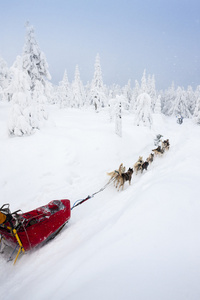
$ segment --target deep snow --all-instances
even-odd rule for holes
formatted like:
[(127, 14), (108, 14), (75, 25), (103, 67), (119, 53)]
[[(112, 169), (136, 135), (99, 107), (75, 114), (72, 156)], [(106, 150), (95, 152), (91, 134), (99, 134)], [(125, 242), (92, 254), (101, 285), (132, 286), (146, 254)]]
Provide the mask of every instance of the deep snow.
[(105, 109), (98, 114), (91, 110), (59, 109), (55, 107), (50, 107), (50, 118), (43, 129), (31, 136), (11, 138), (7, 135), (8, 104), (0, 103), (0, 193), (1, 205), (9, 202), (12, 211), (20, 208), (25, 212), (47, 203), (54, 199), (71, 199), (71, 206), (77, 199), (81, 199), (97, 191), (107, 183), (109, 178), (106, 173), (117, 168), (122, 161), (127, 168), (132, 166), (141, 154), (145, 159), (154, 147), (154, 137), (159, 133), (170, 140), (170, 150), (161, 157), (154, 160), (148, 171), (133, 177), (131, 187), (126, 183), (124, 191), (118, 192), (113, 185), (108, 186), (105, 190), (73, 210), (70, 221), (57, 237), (39, 250), (22, 255), (15, 266), (6, 262), (5, 254), (0, 256), (1, 299), (34, 299), (103, 300), (133, 300), (187, 299), (194, 300), (200, 299), (200, 287), (199, 283), (200, 273), (200, 203), (199, 198), (200, 168), (200, 127), (187, 120), (181, 125), (177, 124), (175, 119), (158, 115), (153, 116), (154, 123), (151, 129), (144, 127), (135, 127), (132, 114), (124, 114), (122, 121), (122, 139), (116, 135), (114, 123), (110, 123), (108, 113)]

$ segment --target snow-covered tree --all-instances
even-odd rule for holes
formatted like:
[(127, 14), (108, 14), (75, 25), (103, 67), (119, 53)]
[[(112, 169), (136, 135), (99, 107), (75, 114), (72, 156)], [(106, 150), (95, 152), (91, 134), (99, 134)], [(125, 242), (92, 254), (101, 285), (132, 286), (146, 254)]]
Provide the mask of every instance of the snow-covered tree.
[(154, 76), (149, 75), (148, 77), (147, 86), (147, 92), (151, 98), (152, 104), (152, 111), (154, 111), (156, 102), (157, 100), (156, 90), (155, 81), (155, 76), (153, 75)]
[(55, 105), (55, 104), (60, 106), (60, 94), (59, 87), (60, 86), (56, 85), (51, 84), (50, 90), (51, 94), (50, 102), (49, 103), (53, 105)]
[(34, 91), (35, 85), (37, 81), (40, 81), (43, 86), (45, 86), (45, 82), (48, 78), (49, 81), (51, 78), (50, 74), (48, 70), (48, 66), (45, 55), (40, 49), (36, 40), (33, 26), (30, 26), (28, 23), (26, 27), (27, 31), (25, 43), (23, 50), (22, 60), (23, 62), (23, 67), (27, 72), (30, 77), (31, 81), (31, 92)]
[(187, 102), (188, 108), (190, 112), (191, 115), (193, 115), (196, 103), (195, 91), (194, 93), (192, 86), (188, 86), (186, 93)]
[(8, 69), (6, 61), (2, 58), (0, 56), (0, 100), (10, 100), (9, 93), (6, 92), (6, 88), (8, 87), (9, 81), (9, 69)]
[(70, 103), (72, 95), (71, 90), (71, 88), (68, 79), (67, 72), (65, 69), (62, 81), (59, 84), (58, 90), (59, 96), (60, 107), (62, 108), (65, 107), (70, 107)]
[(200, 85), (198, 85), (195, 90), (194, 94), (195, 98), (195, 102), (193, 114), (194, 114), (194, 111), (196, 111), (197, 104), (200, 98)]
[(83, 106), (88, 107), (89, 107), (90, 103), (90, 96), (91, 82), (88, 81), (84, 87), (85, 93), (85, 105)]
[(11, 73), (12, 79), (10, 84), (8, 90), (12, 96), (11, 106), (11, 110), (8, 123), (8, 129), (10, 135), (20, 136), (25, 135), (29, 135), (33, 133), (35, 128), (38, 127), (36, 115), (36, 111), (35, 107), (32, 103), (31, 93), (30, 88), (30, 78), (27, 74), (22, 67), (22, 61), (20, 56), (18, 56), (15, 62), (11, 68)]
[(148, 92), (147, 83), (146, 74), (146, 70), (144, 70), (141, 80), (141, 86), (140, 93), (147, 93)]
[(136, 105), (137, 99), (140, 93), (140, 85), (138, 81), (136, 79), (135, 81), (135, 86), (133, 90), (132, 95), (130, 106), (130, 111), (135, 112), (136, 108)]
[(196, 105), (194, 112), (193, 118), (195, 123), (198, 123), (196, 124), (200, 125), (200, 96), (197, 100)]
[(141, 125), (149, 127), (151, 127), (153, 121), (152, 120), (152, 113), (151, 104), (151, 100), (150, 96), (146, 93), (143, 93), (139, 95), (137, 101), (137, 109), (135, 115), (135, 125), (139, 126)]
[(154, 113), (156, 114), (160, 114), (161, 112), (161, 96), (160, 94), (157, 98), (154, 109)]
[[(22, 56), (22, 65), (24, 70), (26, 71), (30, 78), (30, 89), (32, 98), (38, 103), (38, 110), (39, 114), (38, 119), (43, 115), (45, 120), (47, 116), (47, 112), (44, 113), (43, 108), (44, 110), (44, 104), (41, 105), (41, 96), (42, 98), (42, 104), (45, 100), (45, 96), (47, 102), (46, 87), (46, 81), (52, 79), (48, 70), (48, 65), (44, 53), (41, 51), (35, 38), (34, 28), (28, 24), (26, 27), (27, 31), (26, 38)], [(42, 112), (39, 112), (40, 107), (42, 110)]]
[(107, 101), (105, 93), (103, 81), (102, 77), (102, 73), (101, 69), (100, 60), (99, 54), (97, 54), (95, 63), (95, 67), (94, 76), (91, 84), (90, 97), (90, 103), (95, 106), (95, 110), (97, 110), (98, 111), (100, 107), (104, 107), (105, 106)]
[(129, 79), (128, 82), (123, 89), (122, 95), (123, 94), (125, 100), (124, 107), (127, 110), (131, 109), (130, 108), (132, 97), (131, 81)]
[(171, 116), (173, 112), (173, 108), (176, 95), (176, 92), (175, 87), (173, 82), (170, 87), (165, 91), (163, 97), (163, 101), (161, 107), (162, 112), (166, 115)]
[(76, 66), (75, 71), (75, 75), (74, 80), (72, 84), (72, 95), (71, 106), (74, 107), (79, 108), (85, 105), (86, 97), (84, 87), (82, 82), (80, 78), (80, 74), (78, 66)]
[(116, 96), (115, 114), (115, 132), (118, 136), (122, 137), (122, 103), (124, 100), (124, 96)]
[(172, 110), (172, 116), (173, 114), (175, 116), (180, 115), (185, 118), (190, 118), (191, 116), (191, 114), (189, 110), (189, 106), (187, 102), (186, 91), (185, 92), (184, 88), (178, 87), (176, 91), (176, 95), (174, 103)]
[(38, 128), (41, 128), (43, 125), (44, 121), (48, 119), (47, 102), (47, 98), (45, 94), (46, 93), (41, 93), (41, 91), (43, 88), (42, 84), (40, 81), (36, 81), (35, 84), (34, 90), (32, 93), (33, 99), (36, 99), (36, 110), (38, 122)]
[(112, 84), (109, 88), (108, 96), (110, 100), (112, 98), (114, 99), (117, 95), (121, 95), (122, 94), (122, 90), (120, 86), (117, 84)]
[(48, 103), (51, 104), (55, 104), (55, 97), (54, 92), (55, 92), (53, 84), (49, 81), (46, 81), (45, 88), (45, 93), (47, 100)]
[(196, 88), (194, 94), (195, 92), (195, 98), (196, 100), (200, 98), (200, 86), (199, 84)]

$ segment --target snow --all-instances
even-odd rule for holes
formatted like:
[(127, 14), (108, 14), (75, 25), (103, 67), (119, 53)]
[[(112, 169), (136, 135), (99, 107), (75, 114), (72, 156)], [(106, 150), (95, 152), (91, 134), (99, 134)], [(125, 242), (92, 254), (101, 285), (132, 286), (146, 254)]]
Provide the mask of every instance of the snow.
[(109, 300), (133, 299), (142, 300), (200, 299), (200, 237), (199, 233), (200, 223), (200, 204), (199, 200), (200, 164), (199, 150), (200, 146), (200, 127), (185, 118), (182, 125), (177, 124), (175, 118), (154, 114), (152, 128), (134, 126), (133, 114), (122, 115), (122, 138), (115, 134), (114, 123), (110, 123), (107, 108), (96, 114), (93, 110), (61, 109), (50, 107), (49, 119), (43, 129), (30, 136), (9, 138), (7, 132), (7, 122), (10, 105), (0, 102), (0, 191), (1, 205), (8, 202), (12, 211), (21, 209), (25, 212), (47, 203), (54, 199), (70, 199), (72, 204), (78, 199), (82, 199), (104, 187), (109, 179), (106, 173), (118, 168), (121, 162), (128, 168), (133, 166), (141, 154), (145, 160), (154, 148), (154, 140), (157, 134), (161, 134), (170, 141), (170, 150), (161, 157), (156, 157), (154, 161), (143, 174), (133, 175), (131, 186), (126, 183), (123, 191), (118, 192), (112, 184), (104, 190), (73, 210), (70, 221), (56, 238), (43, 247), (20, 257), (15, 266), (6, 262), (5, 255), (0, 255), (1, 298), (5, 300), (16, 299), (59, 299), (78, 300), (82, 299)]

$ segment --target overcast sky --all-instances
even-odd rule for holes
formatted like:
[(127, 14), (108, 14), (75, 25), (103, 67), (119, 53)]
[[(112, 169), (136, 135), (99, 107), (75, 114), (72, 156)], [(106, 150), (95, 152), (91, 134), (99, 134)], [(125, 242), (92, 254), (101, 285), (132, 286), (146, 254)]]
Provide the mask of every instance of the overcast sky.
[(81, 78), (84, 84), (93, 79), (95, 56), (99, 52), (104, 83), (108, 85), (114, 83), (124, 86), (130, 78), (133, 86), (136, 79), (140, 80), (145, 68), (148, 74), (155, 75), (157, 89), (169, 87), (173, 80), (176, 86), (186, 86), (191, 85), (195, 87), (200, 84), (200, 0), (88, 0), (0, 0), (0, 56), (5, 59), (9, 67), (12, 65), (17, 55), (21, 55), (25, 39), (25, 24), (28, 20), (35, 30), (35, 36), (41, 50), (45, 53), (53, 83), (57, 83), (62, 79), (65, 68), (71, 82), (74, 77), (75, 65), (79, 66)]

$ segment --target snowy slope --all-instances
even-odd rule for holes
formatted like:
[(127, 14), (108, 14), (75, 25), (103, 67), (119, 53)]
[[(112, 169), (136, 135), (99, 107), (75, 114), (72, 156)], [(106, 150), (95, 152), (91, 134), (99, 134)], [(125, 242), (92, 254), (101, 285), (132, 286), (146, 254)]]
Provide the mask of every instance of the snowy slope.
[(164, 156), (156, 159), (143, 175), (133, 175), (131, 187), (126, 183), (124, 191), (118, 192), (112, 185), (72, 211), (72, 216), (68, 224), (54, 240), (38, 250), (20, 257), (15, 266), (5, 261), (5, 255), (0, 256), (1, 299), (61, 299), (76, 300), (85, 299), (89, 300), (154, 299), (186, 299), (195, 300), (200, 299), (199, 279), (200, 275), (200, 213), (199, 188), (200, 176), (199, 171), (200, 127), (193, 124), (191, 120), (185, 120), (181, 126), (177, 124), (175, 119), (154, 114), (154, 124), (151, 130), (144, 127), (134, 127), (133, 115), (124, 115), (122, 122), (122, 139), (114, 134), (114, 124), (110, 123), (107, 111), (103, 111), (98, 114), (90, 110), (59, 110), (53, 107), (50, 112), (50, 119), (44, 128), (32, 136), (20, 138), (7, 138), (6, 123), (9, 105), (0, 103), (0, 194), (1, 204), (9, 202), (12, 211), (21, 208), (24, 212), (45, 204), (54, 199), (68, 198), (72, 203), (97, 191), (107, 183), (109, 178), (105, 173), (116, 169), (122, 161), (127, 168), (132, 166), (141, 154), (145, 159), (154, 147), (154, 137), (159, 133), (170, 140), (171, 148)]

